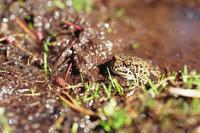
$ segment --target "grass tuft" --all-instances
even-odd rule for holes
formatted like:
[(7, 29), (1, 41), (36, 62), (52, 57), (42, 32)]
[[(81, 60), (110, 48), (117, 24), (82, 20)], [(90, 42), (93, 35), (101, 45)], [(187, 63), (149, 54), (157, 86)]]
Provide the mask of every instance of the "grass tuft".
[(109, 69), (110, 68), (107, 68), (109, 79), (111, 83), (113, 88), (121, 95), (125, 94), (124, 93), (123, 89), (124, 90), (123, 88), (117, 80), (111, 76)]
[(111, 96), (111, 92), (112, 86), (111, 82), (107, 87), (106, 85), (102, 83), (101, 85), (103, 88), (107, 98), (110, 98)]
[(85, 83), (84, 87), (86, 91), (85, 90), (84, 96), (84, 100), (83, 98), (84, 102), (92, 101), (90, 100), (96, 99), (101, 96), (99, 95), (100, 91), (100, 85), (97, 83), (95, 82), (91, 84), (87, 84)]
[(47, 74), (48, 74), (50, 70), (49, 65), (48, 67), (48, 62), (49, 50), (49, 46), (53, 46), (54, 44), (53, 42), (52, 44), (48, 38), (47, 40), (43, 42), (43, 59), (44, 63), (43, 67), (46, 75)]
[(104, 105), (103, 111), (106, 117), (106, 119), (105, 120), (101, 120), (100, 123), (100, 124), (105, 131), (107, 132), (111, 132), (113, 130), (117, 130), (123, 127), (123, 126), (131, 124), (132, 120), (131, 119), (127, 114), (126, 110), (123, 109), (117, 106), (117, 103), (115, 99), (113, 98), (111, 98), (109, 103), (105, 106)]
[(62, 9), (66, 8), (65, 7), (64, 1), (63, 3), (62, 0), (53, 0), (54, 5), (59, 8)]
[(78, 133), (78, 123), (74, 122), (72, 125), (71, 132), (72, 133)]
[(191, 88), (191, 89), (195, 87), (195, 88), (200, 89), (200, 74), (199, 74), (194, 70), (190, 72), (188, 72), (188, 67), (186, 66), (184, 66), (184, 69), (182, 74), (183, 82), (185, 83), (185, 87), (187, 88)]
[(91, 12), (93, 3), (92, 2), (91, 0), (72, 0), (72, 4), (75, 11), (80, 13), (81, 12)]
[(5, 111), (5, 108), (1, 107), (0, 108), (0, 125), (2, 125), (3, 131), (3, 133), (13, 133), (13, 131), (9, 124), (7, 119), (4, 115)]

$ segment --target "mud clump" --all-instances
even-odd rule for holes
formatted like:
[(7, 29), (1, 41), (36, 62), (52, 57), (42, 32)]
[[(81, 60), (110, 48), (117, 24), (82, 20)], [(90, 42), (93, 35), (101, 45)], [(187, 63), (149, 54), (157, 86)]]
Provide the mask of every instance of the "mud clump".
[[(52, 47), (52, 51), (56, 51), (56, 55), (59, 55), (55, 61), (55, 65), (54, 70), (57, 70), (62, 71), (63, 66), (67, 65), (72, 62), (74, 69), (77, 69), (78, 73), (80, 73), (88, 77), (95, 79), (97, 79), (99, 74), (99, 70), (98, 66), (105, 63), (106, 62), (111, 58), (113, 45), (112, 42), (107, 39), (106, 38), (105, 33), (106, 32), (99, 29), (95, 29), (90, 26), (91, 25), (84, 21), (86, 20), (81, 20), (73, 22), (71, 22), (67, 20), (68, 21), (64, 21), (64, 23), (68, 28), (64, 30), (69, 31), (63, 35), (57, 36), (56, 42), (55, 40), (56, 47)], [(58, 73), (60, 72), (55, 72)]]
[[(107, 40), (102, 36), (94, 32), (92, 35), (92, 31), (84, 31), (80, 36), (79, 43), (76, 43), (73, 47), (75, 55), (74, 58), (76, 65), (82, 74), (89, 75), (95, 77), (96, 77), (99, 71), (98, 69), (98, 65), (103, 64), (110, 59), (107, 57), (111, 56), (112, 47), (112, 43), (108, 40)], [(96, 75), (93, 74), (97, 73), (96, 74)]]

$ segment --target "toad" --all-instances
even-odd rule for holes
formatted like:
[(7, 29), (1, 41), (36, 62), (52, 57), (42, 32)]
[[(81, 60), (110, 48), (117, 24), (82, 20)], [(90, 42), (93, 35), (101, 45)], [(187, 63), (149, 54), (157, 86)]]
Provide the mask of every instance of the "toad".
[(138, 57), (125, 55), (123, 54), (119, 54), (121, 55), (115, 55), (113, 58), (110, 68), (112, 73), (113, 73), (129, 81), (133, 81), (136, 84), (144, 85), (147, 84), (148, 80), (153, 76), (155, 76), (157, 79), (160, 74), (160, 70), (157, 66), (153, 66), (153, 64), (149, 61), (142, 59)]

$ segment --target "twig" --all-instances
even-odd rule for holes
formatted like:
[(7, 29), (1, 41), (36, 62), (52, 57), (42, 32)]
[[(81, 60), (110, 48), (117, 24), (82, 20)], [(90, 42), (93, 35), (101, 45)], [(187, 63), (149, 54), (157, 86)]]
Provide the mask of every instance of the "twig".
[(70, 85), (64, 88), (65, 89), (71, 89), (74, 88), (72, 89), (76, 88), (83, 87), (83, 85), (84, 84), (80, 83), (76, 85)]
[(72, 66), (72, 64), (71, 62), (67, 68), (66, 74), (65, 75), (65, 79), (63, 80), (66, 80), (68, 76)]
[(80, 106), (76, 104), (74, 104), (61, 95), (58, 95), (61, 100), (70, 107), (78, 112), (82, 113), (86, 115), (96, 115), (94, 116), (98, 115), (94, 112), (85, 108)]
[(80, 83), (76, 85), (71, 85), (66, 82), (65, 81), (63, 78), (59, 77), (57, 77), (55, 82), (62, 87), (64, 88), (62, 89), (69, 89), (82, 87), (83, 85), (84, 84)]
[(0, 37), (0, 42), (1, 42), (7, 39), (7, 37), (2, 37), (1, 39)]
[(27, 33), (34, 41), (37, 41), (38, 39), (35, 33), (28, 28), (27, 26), (20, 18), (16, 17), (15, 21), (23, 31)]
[(36, 96), (40, 96), (42, 94), (39, 92), (37, 93), (32, 93), (22, 94), (22, 96), (34, 96), (32, 97)]
[(64, 23), (69, 26), (71, 26), (77, 30), (82, 31), (84, 29), (82, 27), (73, 23), (66, 20), (64, 20)]
[(171, 87), (170, 89), (169, 87), (169, 91), (168, 89), (169, 93), (176, 95), (178, 95), (188, 97), (196, 98), (200, 98), (200, 90), (189, 89), (179, 88)]
[(65, 94), (70, 101), (77, 106), (79, 105), (75, 102), (75, 100), (69, 95), (70, 94), (65, 91), (61, 92), (64, 94)]
[(56, 77), (56, 78), (55, 82), (62, 87), (66, 88), (66, 87), (70, 85), (66, 82), (65, 81), (64, 79), (60, 77)]
[(30, 104), (28, 104), (28, 107), (33, 107), (38, 105), (41, 104), (38, 100), (37, 102), (34, 102)]
[(6, 36), (0, 38), (0, 42), (7, 40), (9, 37), (24, 37), (26, 35), (19, 33), (15, 33), (17, 34), (13, 34)]

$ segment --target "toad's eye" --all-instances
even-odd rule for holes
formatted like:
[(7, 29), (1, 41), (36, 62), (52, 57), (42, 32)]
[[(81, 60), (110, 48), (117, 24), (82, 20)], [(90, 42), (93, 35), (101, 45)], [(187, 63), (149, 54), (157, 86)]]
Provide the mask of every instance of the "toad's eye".
[(116, 68), (116, 71), (119, 73), (123, 74), (127, 74), (127, 69), (126, 69), (122, 67), (118, 67), (120, 68)]
[(117, 70), (115, 69), (119, 68), (115, 65), (113, 65), (112, 68), (113, 70)]
[(115, 63), (112, 67), (113, 71), (114, 70), (118, 69), (121, 65), (119, 63)]

